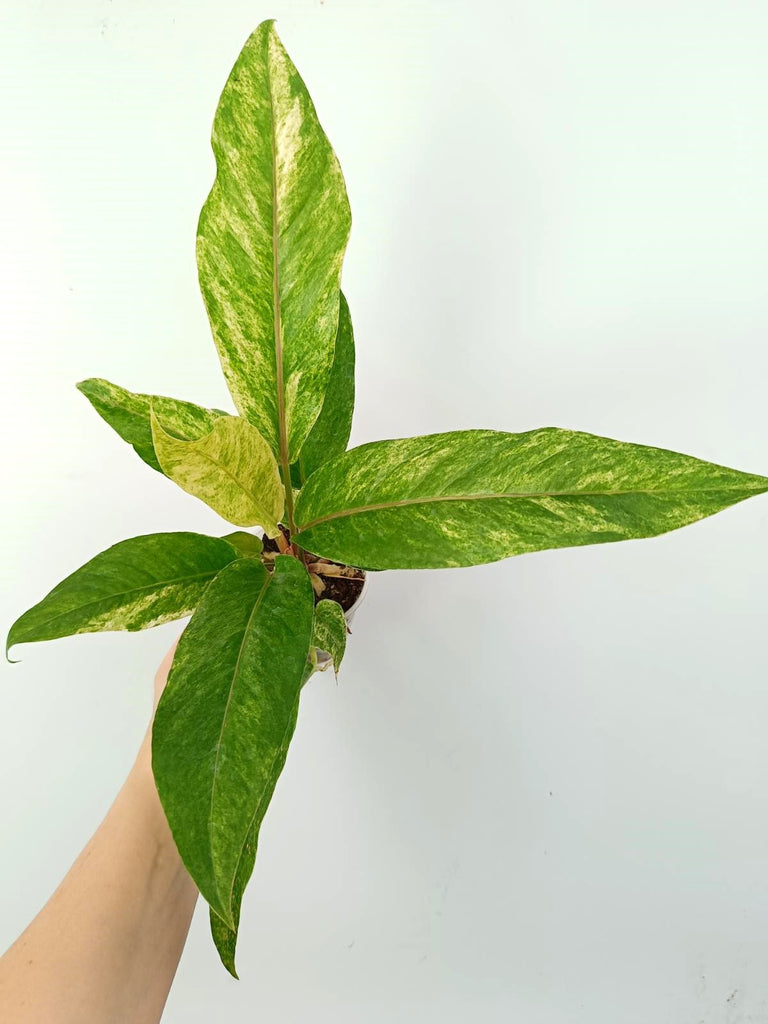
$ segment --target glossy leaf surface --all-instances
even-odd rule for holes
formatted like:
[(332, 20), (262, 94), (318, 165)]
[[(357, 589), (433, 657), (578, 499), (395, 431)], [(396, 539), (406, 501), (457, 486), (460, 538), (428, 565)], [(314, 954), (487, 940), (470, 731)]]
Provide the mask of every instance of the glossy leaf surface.
[(263, 550), (263, 544), (261, 538), (247, 531), (235, 531), (224, 536), (225, 540), (238, 550), (239, 554), (244, 557), (261, 557)]
[(313, 615), (313, 590), (305, 567), (291, 556), (278, 556), (271, 575), (259, 560), (242, 558), (222, 571), (209, 586), (177, 648), (168, 683), (159, 704), (153, 728), (153, 768), (160, 797), (181, 856), (205, 899), (230, 930), (235, 930), (236, 888), (241, 890), (252, 867), (250, 843), (274, 787), (274, 771), (295, 723), (295, 711), (309, 649)]
[(278, 534), (277, 523), (283, 512), (284, 494), (277, 464), (269, 446), (254, 427), (241, 417), (224, 417), (217, 420), (208, 434), (194, 441), (181, 440), (171, 436), (153, 412), (152, 421), (152, 435), (155, 452), (164, 473), (184, 490), (202, 500), (228, 521), (239, 526), (261, 525), (270, 537)]
[(150, 418), (150, 412), (153, 405), (160, 419), (174, 436), (187, 439), (196, 439), (209, 432), (218, 418), (228, 415), (220, 410), (205, 408), (192, 403), (165, 397), (131, 392), (106, 380), (93, 378), (80, 382), (77, 387), (87, 398), (98, 413), (136, 452), (153, 469), (163, 472), (154, 450)]
[(224, 88), (214, 121), (212, 143), (217, 165), (216, 180), (202, 210), (198, 228), (197, 253), (200, 283), (221, 363), (237, 409), (262, 432), (285, 468), (294, 461), (322, 406), (332, 363), (338, 318), (341, 265), (350, 227), (350, 212), (340, 165), (320, 125), (308, 92), (270, 22), (264, 22), (247, 41)]
[(547, 428), (519, 434), (477, 430), (370, 443), (351, 450), (324, 466), (306, 482), (296, 506), (297, 540), (302, 547), (333, 560), (378, 569), (452, 567), (483, 563), (531, 551), (654, 536), (699, 520), (749, 497), (768, 490), (768, 480), (669, 451), (556, 428)]
[(354, 377), (355, 359), (354, 336), (349, 308), (344, 295), (340, 293), (339, 321), (335, 344), (334, 359), (322, 409), (302, 447), (299, 459), (299, 478), (302, 483), (322, 465), (335, 456), (345, 451), (350, 435), (354, 405), (355, 383)]
[(214, 910), (210, 909), (210, 924), (212, 936), (223, 964), (232, 975), (237, 978), (235, 958), (242, 901), (244, 891), (253, 871), (258, 845), (259, 834), (262, 820), (271, 800), (276, 784), (285, 764), (288, 750), (295, 728), (299, 706), (297, 699), (279, 751), (270, 771), (262, 794), (260, 806), (245, 842), (233, 885), (232, 902), (233, 927), (228, 926)]
[(321, 600), (316, 604), (312, 640), (312, 646), (318, 651), (330, 655), (335, 673), (339, 669), (345, 652), (347, 635), (347, 625), (343, 610), (336, 601), (328, 600)]
[(190, 614), (199, 602), (207, 586), (219, 571), (238, 557), (238, 551), (226, 540), (193, 533), (180, 532), (145, 535), (120, 542), (96, 556), (61, 582), (49, 594), (17, 620), (11, 628), (7, 643), (8, 648), (17, 643), (47, 640), (85, 632), (117, 630), (140, 630)]

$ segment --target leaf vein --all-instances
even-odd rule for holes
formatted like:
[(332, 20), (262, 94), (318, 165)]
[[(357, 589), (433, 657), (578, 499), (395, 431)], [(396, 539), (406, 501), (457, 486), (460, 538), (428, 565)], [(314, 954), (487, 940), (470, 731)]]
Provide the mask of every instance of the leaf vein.
[[(235, 687), (239, 673), (243, 654), (253, 620), (266, 594), (272, 580), (272, 576), (267, 576), (247, 621), (235, 664), (224, 710), (219, 736), (216, 747), (216, 756), (212, 776), (211, 796), (208, 822), (209, 844), (213, 861), (213, 813), (222, 744)], [(231, 914), (231, 893), (227, 909)]]
[(567, 491), (495, 492), (472, 494), (430, 496), (381, 502), (341, 509), (307, 522), (300, 526), (297, 536), (325, 522), (367, 512), (419, 505), (456, 501), (467, 501), (501, 499), (522, 499), (533, 500), (541, 498), (573, 497), (577, 498), (598, 497), (617, 497), (633, 495), (661, 495), (670, 494), (693, 495), (697, 493), (732, 491), (740, 492), (748, 489), (741, 485), (731, 485), (724, 484), (713, 487), (673, 488), (656, 489), (646, 488), (632, 488), (624, 490)]

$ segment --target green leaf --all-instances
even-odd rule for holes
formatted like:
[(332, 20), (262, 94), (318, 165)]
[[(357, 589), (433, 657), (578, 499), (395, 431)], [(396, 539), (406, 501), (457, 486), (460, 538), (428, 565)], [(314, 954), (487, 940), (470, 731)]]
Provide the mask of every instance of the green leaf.
[(250, 841), (263, 816), (274, 785), (273, 772), (295, 723), (294, 713), (310, 646), (313, 612), (313, 590), (305, 567), (292, 556), (277, 556), (272, 574), (256, 559), (240, 559), (223, 570), (210, 585), (180, 641), (153, 725), (153, 768), (158, 791), (181, 857), (205, 899), (230, 930), (235, 931), (236, 886), (245, 886), (244, 869), (250, 874)]
[(306, 88), (269, 21), (262, 23), (247, 41), (224, 88), (213, 124), (212, 143), (217, 165), (217, 177), (202, 210), (198, 228), (197, 253), (200, 284), (226, 380), (238, 411), (258, 428), (278, 456), (286, 476), (321, 409), (332, 363), (338, 318), (340, 272), (351, 221), (345, 186), (338, 161), (321, 127)]
[(301, 484), (323, 464), (335, 456), (345, 451), (350, 434), (354, 404), (355, 383), (354, 378), (355, 359), (354, 336), (349, 308), (344, 295), (340, 293), (339, 321), (335, 344), (334, 359), (322, 409), (303, 446), (299, 458), (299, 479)]
[(261, 525), (271, 538), (278, 533), (277, 523), (283, 513), (284, 493), (277, 464), (268, 445), (255, 428), (241, 417), (228, 417), (217, 420), (208, 434), (196, 440), (188, 441), (177, 439), (167, 432), (153, 411), (151, 419), (154, 448), (164, 473), (184, 490), (202, 500), (228, 521), (240, 526)]
[(50, 593), (15, 622), (8, 635), (7, 650), (16, 643), (47, 640), (85, 632), (117, 630), (140, 630), (190, 614), (199, 602), (207, 586), (220, 570), (237, 558), (237, 551), (227, 540), (193, 533), (180, 532), (145, 535), (120, 542), (96, 556), (61, 582)]
[(242, 557), (261, 557), (263, 550), (262, 540), (257, 536), (251, 533), (244, 531), (235, 531), (235, 532), (225, 535), (224, 539), (236, 548)]
[(234, 977), (238, 977), (235, 964), (235, 956), (243, 894), (252, 873), (256, 857), (261, 823), (286, 760), (288, 748), (294, 732), (299, 706), (297, 698), (281, 747), (269, 773), (261, 799), (261, 804), (245, 843), (234, 881), (232, 905), (233, 921), (234, 927), (230, 928), (214, 910), (210, 908), (210, 926), (213, 939), (223, 964)]
[(321, 600), (316, 604), (312, 640), (312, 647), (318, 652), (329, 654), (335, 670), (337, 674), (345, 652), (347, 635), (347, 625), (343, 610), (337, 602), (332, 600)]
[(298, 530), (293, 536), (303, 548), (332, 560), (376, 569), (453, 567), (484, 563), (531, 551), (655, 536), (698, 520), (768, 489), (768, 478), (744, 473), (668, 451), (554, 427), (517, 434), (481, 430), (456, 432), (370, 443), (342, 454), (312, 476), (301, 491), (295, 511)]
[[(252, 873), (256, 856), (263, 814), (258, 814), (246, 841), (236, 875), (233, 890), (233, 928), (229, 927), (212, 908), (209, 908), (210, 926), (213, 939), (223, 964), (234, 978), (238, 978), (235, 962), (235, 957), (243, 894)], [(294, 732), (300, 702), (297, 700), (280, 752), (273, 766), (262, 799), (262, 807), (266, 809), (270, 803), (277, 780), (282, 772), (286, 759), (288, 748)], [(308, 658), (301, 680), (301, 689), (316, 670), (316, 666)]]
[(134, 393), (102, 379), (91, 378), (77, 384), (77, 388), (85, 395), (102, 418), (126, 441), (133, 447), (138, 455), (155, 470), (163, 472), (154, 450), (150, 418), (150, 409), (153, 404), (158, 416), (174, 436), (191, 440), (199, 438), (210, 431), (217, 419), (228, 414), (219, 410), (204, 408), (192, 403), (165, 397)]

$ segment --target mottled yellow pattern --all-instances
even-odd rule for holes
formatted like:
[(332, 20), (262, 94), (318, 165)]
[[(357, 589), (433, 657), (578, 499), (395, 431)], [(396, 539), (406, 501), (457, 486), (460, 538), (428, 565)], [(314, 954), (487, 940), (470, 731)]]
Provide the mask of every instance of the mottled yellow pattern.
[(350, 436), (355, 396), (355, 353), (353, 327), (350, 312), (345, 296), (341, 292), (340, 297), (339, 320), (335, 344), (333, 365), (321, 411), (301, 449), (295, 479), (301, 484), (320, 466), (345, 450)]
[(330, 655), (334, 668), (337, 673), (345, 653), (347, 633), (347, 622), (342, 608), (337, 602), (329, 600), (320, 600), (316, 606), (313, 628), (312, 645), (318, 652)]
[(217, 177), (200, 215), (197, 250), (200, 283), (225, 376), (238, 410), (259, 429), (282, 464), (294, 460), (320, 411), (332, 364), (338, 315), (341, 266), (351, 223), (349, 207), (339, 163), (321, 127), (306, 87), (280, 42), (272, 22), (264, 22), (247, 41), (224, 88), (214, 123), (212, 143), (217, 163)]
[(455, 432), (371, 443), (349, 451), (326, 464), (308, 480), (296, 504), (297, 541), (310, 550), (331, 559), (366, 568), (440, 568), (478, 564), (542, 549), (651, 537), (693, 522), (768, 489), (768, 478), (742, 473), (677, 453), (557, 428), (547, 428), (519, 434), (480, 430)]
[(240, 526), (261, 526), (272, 537), (278, 534), (277, 524), (283, 513), (284, 494), (276, 461), (268, 445), (254, 427), (241, 417), (223, 417), (217, 420), (209, 433), (195, 441), (185, 441), (174, 437), (166, 431), (153, 410), (151, 420), (154, 448), (163, 472), (184, 490), (202, 500), (231, 523)]
[(473, 430), (374, 442), (346, 452), (353, 410), (355, 349), (349, 310), (339, 285), (351, 220), (343, 176), (305, 86), (269, 21), (261, 24), (244, 45), (221, 95), (211, 133), (217, 176), (200, 214), (197, 236), (198, 275), (216, 347), (239, 416), (164, 397), (134, 393), (97, 377), (77, 385), (104, 419), (150, 464), (236, 526), (262, 526), (271, 538), (288, 526), (282, 555), (250, 533), (237, 531), (222, 539), (187, 533), (140, 536), (104, 551), (65, 579), (12, 626), (8, 645), (95, 630), (139, 629), (195, 612), (179, 643), (153, 725), (153, 772), (168, 821), (184, 863), (210, 907), (211, 931), (222, 961), (233, 975), (242, 896), (254, 865), (261, 824), (287, 757), (304, 683), (330, 659), (337, 670), (347, 646), (346, 616), (337, 602), (315, 599), (306, 553), (365, 569), (462, 567), (545, 549), (651, 537), (684, 526), (768, 489), (768, 480), (669, 451), (556, 428), (511, 433)]
[(209, 583), (219, 571), (238, 557), (238, 549), (226, 540), (193, 533), (180, 532), (145, 535), (120, 542), (97, 555), (66, 578), (38, 603), (23, 614), (12, 626), (7, 639), (7, 651), (14, 644), (52, 639), (86, 632), (120, 630), (140, 630), (185, 616), (193, 611)]
[(78, 383), (78, 390), (85, 395), (102, 418), (126, 441), (131, 444), (138, 455), (151, 467), (162, 472), (154, 450), (149, 412), (153, 406), (167, 428), (175, 437), (191, 440), (209, 432), (217, 419), (228, 414), (219, 410), (201, 407), (193, 403), (166, 397), (132, 392), (104, 379), (91, 378)]
[(210, 585), (178, 645), (167, 687), (160, 701), (153, 726), (153, 766), (158, 791), (183, 860), (205, 899), (231, 931), (235, 928), (240, 896), (254, 863), (250, 851), (276, 781), (274, 772), (295, 725), (295, 712), (309, 650), (313, 618), (313, 593), (307, 572), (296, 558), (278, 555), (271, 575), (257, 559), (243, 558), (224, 569)]

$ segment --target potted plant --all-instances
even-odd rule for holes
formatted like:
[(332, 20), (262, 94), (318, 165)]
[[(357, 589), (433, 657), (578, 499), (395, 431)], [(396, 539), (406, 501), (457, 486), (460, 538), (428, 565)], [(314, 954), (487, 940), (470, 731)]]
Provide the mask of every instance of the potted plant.
[(193, 614), (177, 648), (153, 726), (153, 769), (159, 794), (180, 855), (210, 908), (211, 931), (223, 962), (233, 974), (242, 895), (253, 869), (260, 826), (282, 769), (297, 719), (301, 689), (314, 671), (343, 661), (348, 621), (364, 590), (366, 571), (469, 566), (538, 550), (651, 537), (686, 525), (768, 489), (768, 478), (726, 468), (678, 453), (559, 428), (514, 433), (472, 430), (372, 442), (347, 451), (354, 397), (354, 341), (349, 308), (340, 290), (342, 262), (350, 228), (350, 211), (339, 163), (318, 121), (309, 93), (269, 21), (248, 39), (222, 92), (212, 131), (217, 175), (200, 216), (197, 237), (198, 275), (215, 342), (237, 415), (166, 397), (133, 393), (99, 378), (77, 385), (98, 412), (150, 467), (207, 504), (238, 529), (222, 537), (177, 532), (142, 536), (117, 543), (75, 571), (11, 626), (7, 646), (99, 630), (138, 630)]

